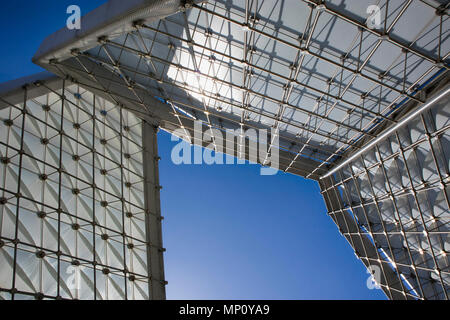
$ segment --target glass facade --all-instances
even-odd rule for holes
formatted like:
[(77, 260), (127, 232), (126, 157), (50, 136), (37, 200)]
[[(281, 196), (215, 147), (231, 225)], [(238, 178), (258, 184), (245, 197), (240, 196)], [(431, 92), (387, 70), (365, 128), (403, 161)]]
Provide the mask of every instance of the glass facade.
[(41, 84), (40, 90), (44, 89), (45, 94), (34, 97), (27, 96), (28, 90), (23, 88), (23, 102), (0, 109), (0, 271), (0, 299), (51, 299), (55, 298), (80, 299), (149, 299), (149, 272), (147, 255), (146, 206), (144, 199), (144, 177), (142, 136), (143, 122), (130, 112), (74, 84), (65, 85), (61, 79), (56, 90)]
[[(279, 170), (318, 181), (330, 215), (368, 270), (378, 269), (377, 280), (390, 299), (448, 299), (450, 282), (448, 254), (449, 250), (449, 121), (447, 97), (381, 142), (373, 143), (411, 112), (426, 104), (430, 96), (449, 82), (450, 32), (447, 6), (427, 1), (382, 1), (375, 5), (369, 0), (326, 1), (309, 0), (291, 1), (278, 5), (268, 1), (183, 1), (181, 7), (177, 1), (166, 0), (124, 6), (118, 1), (111, 2), (85, 17), (86, 28), (78, 38), (64, 29), (43, 42), (34, 59), (41, 66), (62, 78), (78, 81), (87, 91), (72, 83), (31, 97), (24, 89), (22, 102), (1, 110), (0, 253), (0, 298), (50, 297), (111, 299), (116, 298), (165, 298), (159, 199), (158, 157), (155, 130), (146, 121), (169, 132), (194, 132), (194, 119), (206, 127), (224, 131), (231, 129), (243, 136), (246, 129), (273, 129), (277, 139), (271, 138), (268, 148), (280, 152)], [(380, 21), (373, 26), (367, 15), (371, 6)], [(370, 142), (376, 145), (355, 158)], [(235, 157), (235, 148), (225, 150)], [(122, 106), (134, 109), (133, 115)]]
[[(450, 210), (449, 200), (450, 128), (450, 121), (448, 117), (450, 98), (447, 96), (429, 110), (415, 118), (406, 125), (338, 171), (321, 183), (322, 191), (331, 217), (355, 250), (356, 254), (367, 267), (378, 265), (382, 287), (389, 298), (436, 299), (448, 299), (450, 292), (450, 273), (448, 253), (450, 249), (450, 234), (449, 230)], [(376, 248), (376, 252), (371, 252), (371, 246)]]

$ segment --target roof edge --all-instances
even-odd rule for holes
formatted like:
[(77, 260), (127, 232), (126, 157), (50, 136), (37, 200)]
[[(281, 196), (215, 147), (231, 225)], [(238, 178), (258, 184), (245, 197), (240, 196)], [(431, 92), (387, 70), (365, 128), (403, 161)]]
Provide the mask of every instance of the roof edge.
[(33, 62), (41, 66), (48, 64), (50, 60), (55, 59), (63, 60), (71, 56), (72, 49), (87, 50), (97, 45), (99, 37), (106, 36), (117, 36), (133, 29), (133, 22), (140, 21), (147, 23), (157, 20), (176, 13), (186, 6), (187, 1), (179, 0), (111, 0), (83, 16), (81, 19), (81, 30), (71, 30), (65, 27), (47, 37), (42, 43), (32, 59)]
[(0, 84), (0, 110), (2, 109), (18, 103), (23, 102), (24, 94), (24, 87), (30, 88), (27, 92), (27, 98), (34, 98), (41, 95), (45, 93), (48, 89), (40, 87), (38, 84), (44, 82), (49, 87), (53, 89), (57, 89), (61, 86), (62, 80), (61, 78), (47, 71), (38, 73), (1, 83)]

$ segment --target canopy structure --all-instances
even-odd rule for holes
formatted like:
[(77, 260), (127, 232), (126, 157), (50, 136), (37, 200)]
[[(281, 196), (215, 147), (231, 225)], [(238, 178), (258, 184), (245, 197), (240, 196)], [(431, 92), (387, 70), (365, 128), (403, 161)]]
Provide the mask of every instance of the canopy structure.
[[(44, 40), (33, 61), (63, 79), (141, 119), (146, 123), (180, 135), (190, 142), (216, 148), (215, 137), (211, 137), (213, 144), (192, 140), (195, 122), (200, 121), (203, 127), (223, 131), (234, 130), (236, 146), (222, 150), (234, 156), (245, 157), (250, 153), (245, 132), (249, 129), (271, 129), (272, 135), (267, 144), (268, 156), (276, 148), (280, 154), (277, 169), (318, 181), (330, 215), (366, 267), (378, 271), (376, 279), (390, 299), (448, 299), (450, 282), (449, 252), (449, 122), (449, 16), (446, 1), (418, 0), (390, 1), (326, 1), (298, 0), (268, 1), (259, 0), (221, 1), (140, 0), (126, 1), (112, 0), (82, 18), (80, 31), (62, 29)], [(4, 90), (9, 96), (20, 95), (20, 89), (14, 91), (9, 83)]]

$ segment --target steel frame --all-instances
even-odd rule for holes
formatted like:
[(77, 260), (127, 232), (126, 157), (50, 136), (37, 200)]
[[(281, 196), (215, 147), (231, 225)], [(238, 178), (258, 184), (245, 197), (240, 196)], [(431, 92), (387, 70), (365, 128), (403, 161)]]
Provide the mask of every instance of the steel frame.
[[(310, 6), (310, 16), (304, 32), (300, 36), (300, 45), (285, 40), (258, 28), (257, 17), (258, 1), (245, 1), (246, 7), (241, 21), (223, 15), (203, 4), (191, 4), (192, 10), (197, 10), (198, 17), (202, 14), (243, 28), (245, 40), (242, 49), (244, 58), (230, 55), (213, 49), (210, 40), (213, 36), (219, 41), (223, 41), (219, 35), (214, 35), (207, 27), (203, 30), (198, 24), (191, 25), (187, 18), (186, 12), (181, 12), (186, 38), (168, 33), (166, 24), (170, 21), (161, 20), (156, 28), (144, 24), (138, 21), (134, 23), (135, 29), (126, 36), (123, 44), (106, 37), (99, 38), (99, 51), (105, 52), (109, 62), (90, 52), (72, 51), (73, 55), (90, 76), (95, 77), (92, 70), (87, 70), (78, 57), (82, 56), (111, 69), (122, 77), (124, 84), (139, 99), (136, 89), (141, 85), (126, 75), (131, 74), (153, 80), (165, 99), (176, 105), (183, 105), (192, 110), (204, 113), (205, 125), (216, 127), (212, 120), (212, 111), (207, 102), (222, 103), (241, 109), (241, 119), (235, 120), (243, 128), (250, 123), (249, 115), (269, 117), (274, 122), (273, 127), (279, 130), (279, 123), (293, 125), (284, 115), (287, 109), (307, 114), (308, 122), (297, 126), (298, 132), (295, 138), (281, 131), (277, 134), (283, 139), (302, 146), (294, 153), (291, 164), (302, 158), (304, 152), (314, 150), (323, 154), (318, 157), (324, 157), (317, 166), (304, 176), (312, 179), (321, 168), (326, 169), (339, 159), (343, 159), (352, 151), (358, 149), (362, 142), (373, 137), (376, 131), (395, 122), (396, 113), (403, 109), (396, 106), (405, 104), (401, 100), (423, 102), (416, 86), (437, 68), (445, 71), (438, 76), (445, 74), (448, 69), (446, 61), (450, 53), (434, 58), (411, 47), (414, 43), (406, 44), (391, 37), (390, 33), (412, 2), (407, 1), (389, 26), (385, 25), (384, 32), (370, 29), (362, 23), (328, 7), (323, 2), (303, 1)], [(346, 22), (359, 28), (355, 39), (359, 39), (360, 50), (364, 40), (363, 31), (375, 35), (380, 38), (363, 61), (351, 59), (348, 52), (335, 60), (325, 57), (309, 47), (314, 47), (314, 30), (323, 12), (330, 14)], [(408, 66), (408, 54), (434, 64), (424, 74), (414, 81), (408, 83), (404, 77), (402, 83), (395, 85), (388, 84), (390, 68), (382, 72), (378, 79), (364, 72), (369, 61), (383, 41), (387, 41), (402, 49), (404, 53), (404, 76)], [(262, 67), (253, 62), (256, 35), (279, 42), (296, 50), (298, 55), (291, 64), (289, 77)], [(195, 92), (195, 87), (187, 88), (186, 83), (171, 82), (164, 78), (164, 73), (170, 66), (196, 76), (198, 84), (198, 93), (202, 95), (201, 102), (202, 108), (176, 99), (167, 93), (166, 86), (173, 87)], [(240, 86), (218, 78), (213, 65), (210, 73), (204, 74), (199, 71), (199, 64), (209, 57), (205, 52), (211, 53), (216, 61), (215, 55), (240, 63), (244, 85)], [(325, 90), (310, 86), (297, 80), (307, 55), (336, 68), (333, 77), (321, 80), (325, 85)], [(271, 97), (251, 89), (251, 79), (255, 71), (261, 72), (257, 78), (263, 73), (284, 81), (282, 98)], [(159, 42), (156, 38), (157, 34), (166, 36), (171, 50), (187, 51), (193, 61), (193, 67), (189, 68), (177, 62), (176, 55), (172, 62), (152, 54), (153, 44)], [(291, 93), (299, 88), (308, 89), (307, 94), (315, 93), (318, 102), (313, 111), (288, 103)], [(223, 87), (244, 92), (240, 105), (236, 102), (225, 99), (212, 92), (207, 92), (201, 86), (200, 78), (213, 82), (217, 92)], [(368, 80), (374, 85), (361, 96), (360, 104), (345, 99), (345, 94), (351, 91), (352, 84), (359, 77)], [(121, 63), (120, 58), (125, 52), (136, 56), (141, 61), (148, 61), (150, 73), (144, 73), (136, 68)], [(257, 97), (280, 105), (276, 114), (267, 114), (264, 110), (250, 107), (250, 97)], [(358, 128), (353, 125), (346, 125), (346, 119), (357, 114), (366, 121), (365, 125)], [(334, 120), (328, 116), (336, 109), (347, 111), (347, 116), (341, 121)], [(201, 30), (206, 34), (206, 40), (204, 44), (194, 42), (192, 34)], [(131, 37), (135, 37), (144, 50), (137, 50), (128, 46), (124, 43)], [(398, 97), (385, 102), (381, 97), (382, 92), (396, 93)], [(363, 106), (368, 100), (378, 104), (378, 111)], [(120, 48), (119, 59), (115, 58), (109, 51), (110, 47)], [(163, 74), (156, 74), (155, 61), (164, 65)], [(149, 30), (155, 33), (154, 39), (148, 39), (140, 30)], [(342, 128), (350, 133), (345, 140), (337, 132)], [(343, 84), (342, 76), (344, 72), (352, 76), (349, 82)], [(330, 131), (321, 131), (325, 123), (333, 125), (334, 129)], [(179, 41), (188, 46), (176, 48), (171, 39)], [(340, 91), (337, 95), (330, 93), (332, 86)], [(53, 61), (54, 64), (59, 64), (63, 73), (63, 62)], [(440, 29), (444, 20), (440, 14)], [(181, 116), (174, 107), (174, 114)], [(335, 79), (340, 73), (341, 81)], [(200, 55), (195, 49), (204, 51)], [(320, 144), (313, 142), (319, 138)], [(439, 36), (439, 49), (442, 40)], [(291, 165), (284, 170), (289, 172)], [(223, 116), (213, 115), (219, 119)]]
[[(407, 129), (395, 131), (388, 141), (400, 147), (389, 155), (383, 151), (386, 142), (378, 142), (375, 147), (354, 158), (355, 153), (419, 105), (426, 102), (438, 82), (447, 83), (450, 52), (443, 52), (444, 23), (448, 21), (448, 5), (440, 7), (421, 1), (436, 11), (436, 15), (411, 42), (401, 39), (393, 32), (414, 1), (408, 0), (393, 15), (389, 0), (384, 1), (385, 21), (382, 29), (371, 29), (362, 21), (324, 1), (314, 0), (298, 0), (308, 6), (308, 17), (304, 29), (294, 38), (273, 25), (269, 17), (260, 17), (261, 0), (245, 0), (243, 8), (229, 7), (217, 2), (213, 4), (182, 2), (186, 5), (176, 17), (160, 20), (155, 26), (139, 21), (133, 21), (133, 30), (117, 38), (99, 37), (97, 47), (85, 50), (71, 49), (72, 58), (49, 61), (48, 67), (60, 76), (77, 81), (85, 88), (97, 90), (122, 109), (124, 100), (142, 108), (134, 111), (138, 117), (144, 118), (153, 111), (145, 100), (156, 91), (170, 109), (171, 118), (164, 121), (168, 131), (181, 127), (187, 135), (193, 131), (192, 118), (179, 110), (192, 112), (206, 127), (222, 129), (228, 126), (240, 128), (238, 157), (246, 153), (244, 129), (262, 127), (266, 118), (282, 142), (282, 170), (319, 181), (329, 214), (366, 267), (376, 265), (382, 270), (380, 285), (390, 299), (448, 299), (450, 272), (445, 244), (449, 236), (448, 216), (435, 216), (433, 210), (437, 196), (432, 199), (430, 193), (442, 193), (446, 213), (450, 212), (448, 186), (450, 177), (443, 142), (447, 135), (450, 125), (436, 128), (429, 110), (420, 116), (420, 123), (407, 123)], [(150, 291), (151, 298), (161, 299), (165, 298), (159, 204), (156, 135), (153, 126), (143, 121), (145, 175), (153, 178), (144, 182), (147, 240), (151, 245), (148, 256)], [(354, 41), (343, 54), (322, 47), (315, 37), (319, 23), (330, 17), (355, 27)], [(369, 63), (385, 42), (402, 51), (388, 67), (379, 72)], [(260, 38), (295, 50), (295, 58), (288, 62), (270, 56), (257, 47)], [(438, 48), (435, 55), (415, 47), (415, 43), (436, 19), (438, 36), (433, 40)], [(412, 174), (424, 169), (417, 148), (428, 149), (432, 158), (434, 177), (418, 183)], [(232, 41), (210, 28), (214, 18), (227, 26), (236, 26), (243, 31), (243, 43)], [(281, 96), (272, 96), (253, 88), (256, 81), (264, 81), (281, 90)], [(307, 67), (308, 59), (328, 65), (329, 74), (311, 74)], [(425, 132), (417, 140), (405, 144), (401, 137), (405, 130)], [(243, 83), (219, 78), (219, 71), (225, 69), (227, 74), (239, 72)], [(292, 101), (292, 96), (304, 96), (317, 101), (313, 106), (306, 107)], [(428, 67), (418, 78), (411, 78), (407, 70), (423, 63)], [(193, 102), (170, 92), (175, 89), (195, 94), (200, 98)], [(411, 198), (414, 204), (410, 208), (411, 220), (405, 221), (401, 206)], [(153, 48), (158, 45), (168, 46), (167, 57), (159, 56)], [(260, 65), (260, 59), (275, 61), (282, 70)], [(19, 155), (19, 182), (22, 172), (23, 145), (14, 149)], [(219, 95), (221, 91), (242, 92), (241, 99)], [(273, 112), (257, 106), (259, 101), (269, 102), (276, 106)], [(131, 56), (139, 61), (136, 67), (121, 60), (125, 56)], [(233, 54), (217, 49), (219, 42), (235, 49)], [(329, 177), (324, 174), (339, 163), (346, 164)], [(185, 35), (170, 33), (169, 25), (180, 27)], [(370, 84), (363, 91), (354, 84), (361, 79)], [(269, 152), (261, 164), (265, 165), (271, 151), (275, 146), (272, 138), (268, 145)], [(397, 175), (406, 180), (400, 189), (394, 180)], [(168, 70), (176, 70), (176, 79), (168, 79)], [(294, 113), (307, 119), (300, 122), (292, 120)], [(193, 41), (199, 33), (204, 34), (204, 42)], [(342, 119), (333, 118), (333, 112), (344, 112)], [(206, 60), (211, 62), (207, 72), (201, 72)], [(313, 85), (299, 77), (316, 80), (320, 85)], [(189, 63), (179, 60), (181, 54), (189, 56)], [(223, 112), (223, 108), (238, 110), (237, 114)], [(201, 14), (206, 17), (204, 26), (199, 23)], [(193, 76), (194, 84), (187, 84), (188, 75)], [(112, 86), (120, 88), (121, 93), (111, 91)], [(135, 47), (126, 44), (130, 38), (134, 41)], [(204, 80), (213, 84), (207, 91)], [(59, 177), (59, 193), (61, 193), (61, 171)], [(213, 145), (216, 149), (216, 138), (212, 135)], [(386, 213), (386, 203), (393, 208)], [(18, 243), (15, 247), (14, 266), (16, 258)], [(368, 164), (368, 156), (376, 160)], [(124, 170), (121, 175), (123, 193)], [(356, 101), (349, 96), (360, 96)], [(117, 165), (123, 167), (123, 158)], [(391, 24), (386, 22), (392, 14)], [(399, 247), (400, 238), (405, 244)], [(402, 70), (393, 72), (400, 65)], [(423, 210), (424, 202), (429, 210)], [(122, 242), (125, 248), (125, 235)]]
[[(119, 105), (115, 105), (67, 80), (61, 80), (55, 85), (44, 81), (24, 86), (22, 103), (5, 95), (0, 97), (2, 119), (1, 130), (7, 133), (0, 141), (2, 168), (0, 187), (0, 244), (2, 272), (11, 272), (11, 279), (2, 278), (0, 286), (0, 297), (7, 299), (159, 299), (165, 299), (165, 283), (162, 267), (162, 240), (157, 241), (153, 234), (161, 234), (160, 212), (150, 208), (159, 208), (159, 189), (145, 181), (144, 176), (154, 177), (157, 172), (153, 147), (157, 136), (146, 133), (148, 124), (134, 116)], [(42, 195), (38, 197), (30, 191), (36, 188), (28, 184), (31, 176), (36, 176), (42, 185)], [(80, 278), (80, 288), (70, 288), (71, 280), (66, 269), (73, 268)], [(15, 220), (8, 222), (9, 206), (15, 210)], [(16, 185), (8, 184), (14, 171), (18, 173), (15, 177)], [(143, 199), (146, 191), (149, 195), (141, 205), (136, 197)], [(151, 253), (154, 260), (150, 266), (147, 258)], [(150, 217), (159, 212), (158, 222)], [(141, 234), (149, 235), (148, 227), (153, 237), (147, 238)], [(85, 211), (84, 204), (91, 208), (91, 212)], [(141, 142), (142, 132), (147, 139)], [(152, 252), (158, 252), (157, 260)], [(36, 268), (24, 271), (36, 264)], [(51, 236), (57, 245), (52, 245)], [(35, 225), (41, 230), (36, 233)], [(41, 143), (32, 143), (35, 139)], [(37, 220), (31, 224), (30, 219)], [(13, 233), (7, 230), (12, 227)]]
[[(420, 116), (418, 124), (408, 124), (408, 128), (395, 131), (387, 141), (380, 142), (373, 148), (344, 166), (331, 176), (321, 180), (322, 194), (328, 204), (331, 194), (340, 200), (336, 206), (327, 205), (330, 215), (338, 226), (340, 231), (355, 249), (352, 237), (367, 237), (377, 246), (377, 258), (370, 257), (362, 251), (356, 254), (367, 266), (383, 259), (380, 252), (388, 250), (387, 256), (390, 263), (387, 271), (394, 271), (398, 279), (380, 284), (388, 296), (392, 298), (394, 284), (401, 284), (401, 291), (405, 298), (426, 299), (448, 299), (450, 274), (449, 263), (445, 247), (450, 235), (448, 217), (450, 206), (448, 191), (449, 179), (447, 162), (441, 139), (448, 135), (450, 128), (448, 124), (436, 129), (431, 111), (427, 111)], [(423, 160), (419, 161), (418, 148), (429, 149), (432, 159), (434, 178), (417, 182), (411, 172), (424, 167)], [(345, 224), (337, 222), (335, 216), (345, 214), (351, 215), (358, 229), (351, 231)], [(406, 142), (401, 137), (407, 132), (418, 129), (423, 132), (422, 137), (411, 143)], [(434, 210), (438, 204), (436, 199), (430, 197), (430, 193), (442, 194), (443, 200), (439, 206), (445, 206), (443, 215), (439, 216)], [(407, 221), (400, 211), (400, 206), (405, 204), (412, 199), (414, 207), (405, 210), (411, 215)], [(390, 143), (394, 143), (399, 146), (397, 150), (388, 155), (380, 150)], [(376, 191), (374, 179), (382, 179), (385, 186), (385, 192)], [(400, 236), (404, 243), (403, 247), (395, 247), (390, 240)], [(406, 184), (399, 188), (395, 175), (406, 179)], [(378, 218), (369, 217), (368, 208), (375, 207)], [(376, 161), (367, 161), (370, 152), (374, 152)], [(381, 169), (381, 178), (375, 178), (374, 171)], [(394, 208), (392, 214), (385, 208), (388, 203)], [(448, 98), (440, 108), (444, 108), (449, 104)], [(418, 218), (413, 216), (413, 210), (417, 211)], [(429, 276), (436, 273), (438, 279)], [(426, 242), (418, 247), (419, 241)]]

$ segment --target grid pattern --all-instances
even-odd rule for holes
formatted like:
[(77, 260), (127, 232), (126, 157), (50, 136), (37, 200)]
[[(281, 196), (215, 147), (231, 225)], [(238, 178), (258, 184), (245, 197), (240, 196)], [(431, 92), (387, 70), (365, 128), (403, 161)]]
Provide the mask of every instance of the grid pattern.
[[(102, 92), (113, 101), (125, 101), (140, 106), (142, 114), (153, 112), (146, 101), (149, 95), (165, 102), (172, 117), (161, 122), (160, 126), (170, 132), (180, 128), (192, 133), (192, 120), (201, 120), (208, 128), (240, 130), (239, 151), (244, 143), (244, 130), (251, 128), (272, 128), (276, 131), (269, 143), (269, 152), (274, 146), (275, 137), (279, 141), (281, 170), (319, 181), (331, 216), (367, 267), (374, 264), (382, 268), (381, 284), (388, 297), (395, 299), (448, 299), (448, 190), (448, 115), (443, 107), (437, 107), (371, 150), (329, 178), (321, 179), (329, 170), (343, 162), (389, 127), (395, 125), (404, 114), (427, 100), (424, 93), (434, 83), (447, 81), (450, 50), (448, 2), (442, 1), (418, 0), (387, 1), (339, 0), (286, 0), (282, 1), (252, 0), (223, 1), (183, 1), (180, 12), (155, 22), (134, 21), (132, 31), (111, 33), (99, 37), (96, 46), (80, 49), (74, 48), (63, 58), (43, 62), (48, 69), (61, 76), (70, 76)], [(373, 28), (368, 27), (366, 8), (374, 4), (380, 8), (381, 23)]]
[[(405, 298), (428, 299), (448, 299), (450, 291), (450, 273), (448, 253), (450, 246), (450, 233), (449, 229), (450, 213), (449, 195), (450, 123), (448, 116), (449, 96), (377, 145), (339, 170), (325, 182), (321, 184), (322, 192), (329, 209), (329, 214), (338, 226), (340, 231), (356, 250), (356, 254), (368, 267), (382, 260), (389, 262), (384, 264), (381, 271), (395, 272), (395, 276), (381, 284), (387, 295), (391, 298), (401, 292)], [(371, 244), (377, 248), (376, 255), (368, 255), (361, 238), (369, 239)], [(349, 228), (343, 216), (349, 217), (357, 228)]]
[[(42, 83), (36, 83), (48, 93), (34, 98), (27, 98), (27, 87), (23, 91), (23, 102), (0, 110), (0, 270), (0, 299), (149, 299), (149, 276), (147, 256), (146, 208), (144, 202), (144, 178), (142, 138), (142, 121), (131, 113), (118, 106), (83, 89), (77, 85), (60, 80), (60, 89), (55, 90)], [(9, 102), (0, 97), (3, 104)]]
[[(278, 2), (250, 0), (246, 1), (218, 1), (197, 4), (188, 2), (181, 12), (148, 25), (139, 21), (135, 22), (133, 31), (120, 35), (99, 37), (99, 46), (83, 51), (72, 49), (73, 58), (63, 61), (50, 61), (62, 75), (78, 72), (89, 73), (104, 89), (114, 85), (129, 89), (135, 101), (142, 101), (142, 90), (168, 102), (179, 121), (173, 125), (183, 128), (182, 118), (188, 117), (200, 120), (207, 126), (223, 129), (225, 120), (229, 122), (225, 127), (250, 128), (275, 128), (280, 142), (280, 149), (289, 152), (280, 170), (316, 179), (334, 163), (344, 158), (386, 125), (394, 124), (396, 115), (408, 101), (423, 102), (417, 92), (432, 80), (447, 72), (450, 47), (448, 39), (449, 22), (447, 8), (430, 5), (427, 1), (378, 1), (384, 23), (374, 29), (368, 28), (365, 22), (366, 9), (370, 1), (349, 1), (344, 12), (337, 1), (318, 2), (312, 1), (282, 1)], [(119, 82), (113, 82), (101, 69), (120, 76)], [(416, 21), (413, 28), (408, 21)]]

